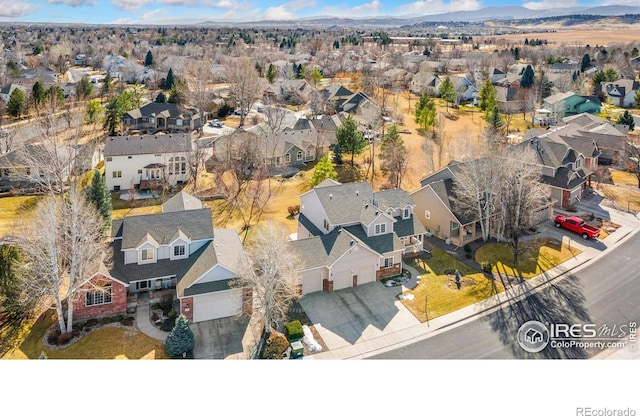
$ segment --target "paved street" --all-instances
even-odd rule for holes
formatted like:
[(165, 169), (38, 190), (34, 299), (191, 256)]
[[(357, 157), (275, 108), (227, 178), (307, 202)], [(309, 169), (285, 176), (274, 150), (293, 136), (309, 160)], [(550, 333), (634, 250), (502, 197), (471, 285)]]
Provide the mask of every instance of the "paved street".
[(527, 353), (516, 343), (516, 334), (521, 324), (529, 320), (553, 323), (592, 323), (599, 327), (604, 323), (612, 328), (616, 325), (627, 325), (631, 321), (640, 321), (640, 273), (637, 266), (637, 255), (640, 251), (640, 236), (635, 236), (595, 262), (523, 300), (501, 307), (495, 312), (419, 342), (375, 356), (381, 359), (460, 359), (489, 358), (494, 359), (517, 358), (590, 358), (603, 351), (596, 349), (571, 348), (555, 349), (549, 347), (538, 353)]

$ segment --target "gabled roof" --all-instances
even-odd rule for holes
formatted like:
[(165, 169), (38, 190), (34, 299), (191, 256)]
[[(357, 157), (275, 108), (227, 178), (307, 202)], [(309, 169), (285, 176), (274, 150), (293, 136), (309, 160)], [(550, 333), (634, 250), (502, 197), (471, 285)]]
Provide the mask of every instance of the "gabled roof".
[[(114, 227), (119, 226), (123, 229), (121, 230), (122, 238), (122, 249), (132, 249), (138, 247), (148, 233), (158, 244), (170, 244), (178, 229), (192, 241), (209, 239), (213, 238), (213, 231), (211, 211), (208, 207), (200, 209), (133, 216), (128, 216), (123, 219), (121, 225), (114, 222)], [(118, 229), (114, 233), (118, 235)]]
[(190, 210), (204, 208), (201, 200), (183, 191), (180, 191), (175, 195), (165, 202), (162, 206), (162, 212), (170, 212)]
[(162, 153), (189, 152), (192, 147), (190, 133), (173, 134), (144, 135), (136, 136), (113, 136), (107, 137), (104, 149), (104, 156), (113, 156)]
[(359, 182), (347, 183), (329, 186), (324, 182), (310, 191), (316, 194), (327, 215), (329, 222), (334, 225), (349, 224), (360, 222), (360, 212), (366, 202), (370, 202), (373, 195), (373, 191), (369, 183), (363, 181)]

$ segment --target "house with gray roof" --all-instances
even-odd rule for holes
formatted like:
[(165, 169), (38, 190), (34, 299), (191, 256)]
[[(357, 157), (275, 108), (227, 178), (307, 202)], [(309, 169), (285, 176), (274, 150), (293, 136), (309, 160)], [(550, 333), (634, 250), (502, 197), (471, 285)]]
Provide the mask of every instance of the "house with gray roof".
[(174, 103), (161, 103), (151, 102), (139, 108), (127, 112), (123, 117), (123, 124), (126, 131), (130, 132), (135, 130), (152, 133), (158, 131), (175, 133), (180, 132), (191, 132), (202, 128), (203, 123), (198, 109), (179, 105)]
[(611, 102), (618, 107), (627, 108), (633, 107), (635, 103), (635, 97), (637, 92), (640, 87), (640, 83), (634, 79), (622, 79), (612, 82), (604, 82), (597, 86), (601, 94), (606, 98), (610, 98)]
[(111, 136), (106, 139), (104, 150), (106, 183), (109, 190), (116, 191), (131, 189), (153, 192), (159, 189), (187, 183), (191, 174), (192, 141), (190, 133), (180, 133), (176, 134), (139, 135), (125, 136)]
[(119, 309), (141, 292), (151, 292), (151, 298), (174, 296), (179, 300), (180, 310), (192, 323), (242, 314), (251, 314), (251, 289), (236, 287), (233, 283), (247, 259), (238, 234), (233, 230), (214, 228), (210, 209), (194, 203), (197, 198), (181, 192), (164, 203), (162, 213), (126, 217), (112, 222), (112, 257), (110, 263), (86, 282), (85, 295), (76, 301), (81, 318), (92, 318), (107, 314), (122, 313)]
[(368, 182), (341, 183), (327, 179), (311, 190), (301, 195), (296, 238), (291, 244), (301, 253), (305, 264), (300, 268), (303, 294), (319, 291), (332, 291), (378, 281), (383, 278), (401, 274), (403, 257), (420, 256), (423, 252), (424, 227), (413, 214), (414, 202), (406, 191), (397, 189), (374, 192)]

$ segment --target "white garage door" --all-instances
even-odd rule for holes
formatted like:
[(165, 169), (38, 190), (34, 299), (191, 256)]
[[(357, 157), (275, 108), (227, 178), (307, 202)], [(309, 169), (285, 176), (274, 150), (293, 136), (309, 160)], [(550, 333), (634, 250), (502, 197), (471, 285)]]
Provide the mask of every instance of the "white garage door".
[(305, 294), (316, 292), (322, 290), (322, 281), (323, 279), (322, 272), (318, 271), (304, 276), (303, 282), (302, 293)]
[(215, 319), (237, 315), (241, 313), (241, 307), (242, 299), (240, 289), (235, 289), (203, 295), (194, 296), (193, 315), (193, 321), (197, 322)]
[(374, 282), (376, 281), (375, 270), (375, 265), (365, 265), (367, 266), (362, 266), (358, 269), (357, 274), (358, 278), (357, 279), (357, 284), (360, 285), (367, 283)]
[(549, 208), (547, 207), (533, 213), (532, 224), (536, 225), (549, 219)]
[(353, 283), (353, 276), (349, 270), (344, 271), (334, 272), (333, 279), (333, 291), (337, 290), (352, 287)]

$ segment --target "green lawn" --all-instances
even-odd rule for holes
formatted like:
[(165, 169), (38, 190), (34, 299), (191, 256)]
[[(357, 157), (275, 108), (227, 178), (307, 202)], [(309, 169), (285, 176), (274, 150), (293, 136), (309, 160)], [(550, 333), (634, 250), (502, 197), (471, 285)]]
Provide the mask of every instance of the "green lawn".
[[(421, 273), (422, 278), (417, 287), (404, 293), (414, 295), (414, 300), (402, 300), (403, 304), (422, 322), (426, 322), (427, 316), (425, 312), (425, 299), (427, 299), (428, 318), (432, 319), (453, 312), (504, 291), (502, 284), (469, 267), (453, 257), (438, 249), (433, 249), (432, 258), (423, 263), (424, 267), (417, 265), (413, 266)], [(456, 286), (454, 278), (446, 275), (445, 271), (458, 269), (462, 275), (460, 290)]]
[(2, 359), (37, 359), (43, 351), (49, 359), (163, 359), (168, 358), (162, 343), (143, 334), (133, 328), (105, 327), (94, 330), (76, 343), (62, 350), (53, 350), (45, 348), (42, 343), (42, 339), (55, 320), (55, 314), (50, 311), (41, 316), (29, 330), (25, 338), (18, 347), (5, 355)]
[(571, 248), (566, 244), (554, 239), (540, 239), (538, 240), (522, 243), (527, 248), (525, 252), (520, 254), (517, 267), (513, 263), (513, 252), (507, 244), (497, 243), (491, 243), (481, 246), (475, 253), (475, 259), (478, 263), (489, 262), (493, 265), (493, 270), (503, 274), (525, 278), (529, 278), (537, 275), (558, 265), (582, 252), (574, 247)]
[(0, 237), (9, 234), (15, 227), (15, 225), (20, 216), (24, 215), (28, 216), (32, 212), (40, 197), (38, 196), (15, 196), (9, 197), (0, 198)]

